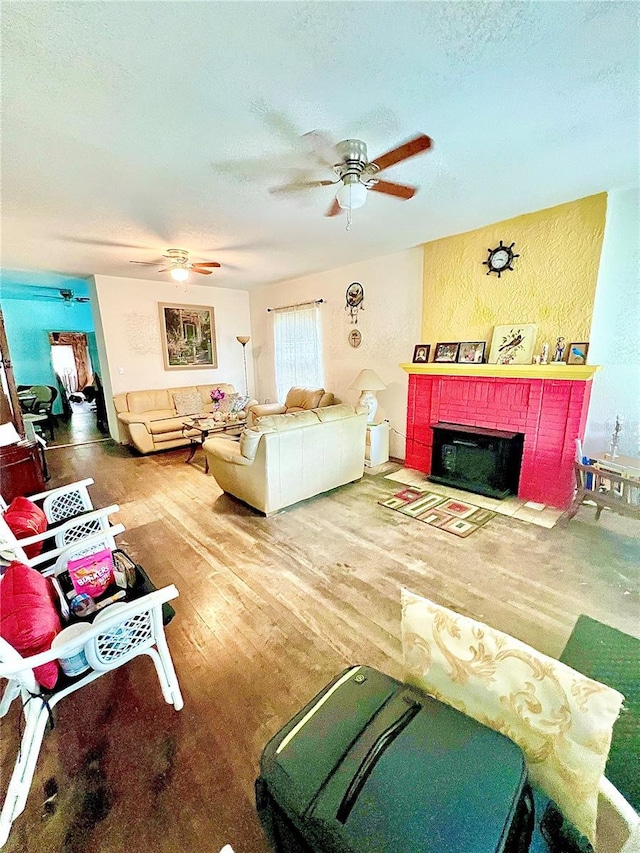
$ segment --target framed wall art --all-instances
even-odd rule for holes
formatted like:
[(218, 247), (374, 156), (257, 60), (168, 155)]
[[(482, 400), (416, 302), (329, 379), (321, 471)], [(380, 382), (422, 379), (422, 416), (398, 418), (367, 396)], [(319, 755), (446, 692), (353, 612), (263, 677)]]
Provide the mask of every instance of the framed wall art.
[(430, 344), (417, 344), (414, 348), (413, 359), (413, 363), (427, 363), (429, 359), (430, 349)]
[(589, 348), (589, 343), (585, 342), (580, 342), (578, 343), (571, 343), (568, 348), (567, 364), (572, 364), (581, 365), (586, 364), (586, 361)]
[(434, 356), (434, 362), (449, 363), (456, 362), (460, 344), (457, 342), (440, 342), (436, 344)]
[(483, 341), (479, 342), (461, 342), (459, 348), (457, 360), (460, 363), (470, 363), (479, 364), (484, 361), (484, 357), (486, 342)]
[(162, 342), (165, 370), (217, 368), (217, 358), (214, 315), (214, 307), (159, 303)]
[(537, 324), (511, 324), (494, 327), (488, 363), (499, 364), (531, 364), (534, 346), (537, 334)]

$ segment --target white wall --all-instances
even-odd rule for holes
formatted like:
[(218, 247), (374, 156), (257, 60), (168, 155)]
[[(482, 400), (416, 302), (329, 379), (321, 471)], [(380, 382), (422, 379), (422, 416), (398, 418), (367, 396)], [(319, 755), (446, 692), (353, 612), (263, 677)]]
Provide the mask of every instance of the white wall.
[[(155, 281), (96, 275), (90, 285), (97, 341), (101, 359), (111, 433), (116, 438), (118, 433), (111, 400), (113, 395), (127, 391), (223, 382), (231, 383), (239, 391), (244, 390), (242, 348), (235, 336), (251, 334), (248, 292), (189, 283), (185, 286), (167, 281)], [(165, 370), (161, 342), (159, 303), (167, 303), (212, 306), (214, 310), (218, 368)], [(253, 393), (252, 362), (247, 352), (249, 389)]]
[[(408, 376), (398, 365), (412, 360), (414, 345), (419, 342), (422, 304), (423, 251), (421, 246), (398, 253), (253, 290), (250, 294), (252, 339), (255, 375), (260, 378), (256, 393), (261, 402), (277, 399), (274, 370), (272, 316), (267, 309), (323, 298), (327, 303), (319, 306), (323, 327), (324, 386), (344, 402), (355, 403), (360, 394), (347, 388), (364, 367), (375, 370), (388, 387), (376, 394), (380, 404), (376, 417), (377, 422), (387, 417), (391, 422), (390, 451), (392, 456), (404, 459)], [(345, 294), (348, 284), (359, 281), (364, 287), (364, 309), (359, 312), (357, 327), (362, 334), (362, 345), (357, 349), (352, 348), (347, 341), (353, 327), (345, 310)]]
[(609, 192), (606, 221), (590, 339), (588, 362), (603, 366), (594, 378), (584, 447), (587, 453), (608, 449), (617, 413), (623, 417), (623, 428), (619, 438), (619, 451), (621, 455), (640, 456), (640, 236), (638, 230), (640, 219), (640, 191), (636, 188)]

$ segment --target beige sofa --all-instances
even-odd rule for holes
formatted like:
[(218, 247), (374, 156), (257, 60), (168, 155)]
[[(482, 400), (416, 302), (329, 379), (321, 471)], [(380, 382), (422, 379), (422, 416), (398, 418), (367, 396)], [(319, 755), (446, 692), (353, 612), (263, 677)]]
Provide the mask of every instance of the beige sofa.
[(247, 408), (247, 425), (252, 426), (262, 417), (298, 411), (309, 410), (332, 405), (336, 402), (332, 393), (326, 391), (322, 388), (311, 388), (296, 386), (291, 388), (287, 394), (284, 404), (275, 403), (261, 404), (250, 404)]
[(245, 429), (238, 443), (214, 436), (205, 441), (203, 447), (208, 459), (209, 469), (223, 490), (268, 515), (295, 503), (358, 479), (363, 476), (367, 410), (343, 404), (313, 410), (263, 417), (254, 427)]
[[(189, 444), (190, 437), (198, 435), (196, 431), (185, 429), (184, 423), (189, 414), (211, 413), (214, 418), (222, 421), (232, 419), (241, 422), (246, 422), (246, 410), (232, 417), (217, 411), (211, 399), (211, 392), (218, 389), (226, 395), (236, 394), (233, 385), (223, 383), (150, 390), (133, 391), (113, 396), (114, 402), (120, 428), (120, 436), (123, 443), (133, 445), (139, 452), (144, 454)], [(176, 404), (185, 401), (185, 393), (192, 396), (199, 395), (199, 411), (189, 411)], [(250, 400), (247, 406), (255, 404), (256, 400)]]

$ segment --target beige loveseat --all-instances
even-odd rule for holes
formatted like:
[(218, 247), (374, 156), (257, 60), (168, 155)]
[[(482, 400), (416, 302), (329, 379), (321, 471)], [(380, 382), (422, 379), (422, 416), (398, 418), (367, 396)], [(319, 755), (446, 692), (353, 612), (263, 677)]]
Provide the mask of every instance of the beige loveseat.
[[(183, 426), (189, 414), (211, 413), (215, 419), (246, 422), (246, 411), (240, 411), (236, 417), (217, 411), (211, 399), (211, 392), (218, 388), (227, 398), (236, 393), (232, 385), (224, 383), (151, 390), (132, 391), (114, 396), (114, 403), (120, 428), (120, 436), (123, 443), (130, 444), (143, 454), (189, 444), (189, 438), (198, 433)], [(183, 405), (189, 396), (194, 398), (194, 405)], [(246, 406), (255, 404), (256, 400), (250, 400)]]
[(292, 504), (361, 478), (364, 468), (367, 411), (360, 408), (342, 404), (312, 410), (264, 417), (255, 426), (244, 431), (237, 443), (214, 436), (205, 441), (203, 447), (208, 459), (209, 469), (223, 490), (268, 515)]
[(247, 408), (247, 425), (252, 426), (262, 417), (299, 411), (304, 411), (332, 405), (336, 402), (332, 393), (325, 392), (324, 388), (310, 388), (299, 386), (294, 386), (288, 392), (284, 404), (275, 403), (259, 404), (249, 404)]

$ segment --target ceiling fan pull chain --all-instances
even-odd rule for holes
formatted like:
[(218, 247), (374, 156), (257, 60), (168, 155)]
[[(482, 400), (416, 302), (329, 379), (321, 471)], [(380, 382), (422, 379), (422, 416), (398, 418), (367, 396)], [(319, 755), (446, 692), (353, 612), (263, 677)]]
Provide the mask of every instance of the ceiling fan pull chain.
[(351, 230), (352, 220), (352, 210), (349, 206), (349, 208), (347, 208), (347, 216), (346, 231), (350, 231)]

